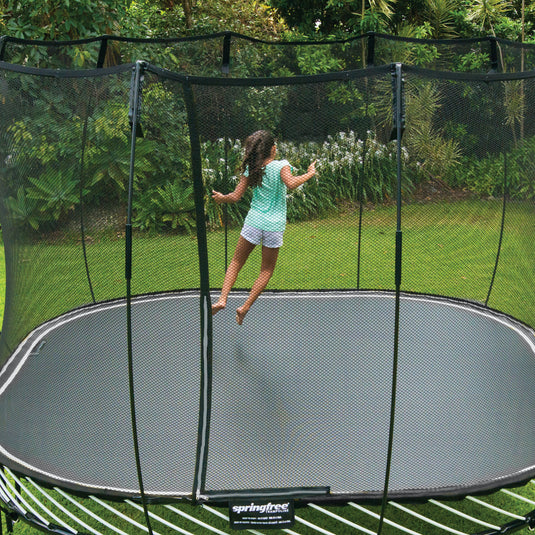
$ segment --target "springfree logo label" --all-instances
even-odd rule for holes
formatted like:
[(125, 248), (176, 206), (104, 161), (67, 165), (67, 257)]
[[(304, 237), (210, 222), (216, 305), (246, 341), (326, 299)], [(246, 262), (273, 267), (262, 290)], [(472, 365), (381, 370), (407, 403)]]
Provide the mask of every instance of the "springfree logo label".
[(241, 500), (231, 502), (229, 507), (230, 511), (230, 526), (234, 529), (249, 529), (253, 528), (274, 529), (279, 529), (291, 527), (295, 521), (293, 500), (256, 500), (250, 501)]

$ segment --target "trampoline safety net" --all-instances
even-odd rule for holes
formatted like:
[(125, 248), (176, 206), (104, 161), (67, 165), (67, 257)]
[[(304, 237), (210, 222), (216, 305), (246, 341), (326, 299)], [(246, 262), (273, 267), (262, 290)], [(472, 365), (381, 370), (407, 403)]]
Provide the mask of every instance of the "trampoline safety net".
[[(152, 43), (110, 39), (84, 43), (95, 62), (76, 70), (68, 45), (46, 48), (3, 38), (0, 68), (0, 209), (7, 282), (0, 350), (0, 463), (38, 480), (81, 492), (137, 497), (141, 475), (146, 496), (223, 501), (238, 495), (291, 495), (305, 499), (377, 500), (382, 496), (388, 451), (393, 368), (398, 378), (389, 496), (395, 498), (463, 495), (524, 481), (535, 475), (535, 244), (535, 79), (532, 48), (507, 47), (505, 42), (465, 41), (441, 50), (438, 44), (374, 36), (338, 44), (275, 46), (231, 36), (216, 39)], [(315, 160), (318, 174), (301, 187), (287, 192), (287, 226), (274, 275), (241, 326), (234, 318), (260, 270), (261, 248), (256, 248), (240, 273), (225, 310), (211, 315), (253, 194), (249, 188), (241, 202), (217, 205), (210, 192), (231, 193), (239, 182), (244, 138), (262, 128), (275, 134), (278, 158), (287, 160), (299, 175)], [(464, 72), (451, 72), (454, 58), (463, 58)]]

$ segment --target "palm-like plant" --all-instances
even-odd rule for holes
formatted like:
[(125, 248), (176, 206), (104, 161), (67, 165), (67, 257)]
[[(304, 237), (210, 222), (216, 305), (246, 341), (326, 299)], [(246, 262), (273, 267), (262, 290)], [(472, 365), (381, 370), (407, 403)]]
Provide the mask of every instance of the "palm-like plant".
[(28, 189), (27, 197), (40, 202), (42, 212), (51, 215), (56, 221), (75, 207), (80, 202), (79, 185), (79, 180), (66, 170), (60, 172), (56, 169), (48, 169), (43, 172), (39, 178), (28, 178), (33, 186)]
[(426, 4), (425, 13), (426, 18), (430, 25), (431, 29), (431, 37), (435, 39), (449, 39), (457, 37), (457, 33), (455, 30), (455, 19), (453, 13), (457, 8), (459, 3), (457, 0), (427, 0)]
[(142, 230), (146, 230), (159, 232), (169, 226), (174, 230), (179, 229), (189, 231), (195, 226), (193, 191), (193, 187), (179, 180), (145, 191), (137, 191), (133, 203), (135, 214), (133, 219), (134, 225)]
[(420, 171), (429, 179), (443, 179), (448, 171), (460, 162), (461, 151), (457, 141), (445, 138), (443, 133), (433, 125), (433, 119), (441, 106), (440, 100), (441, 96), (436, 86), (431, 82), (427, 82), (411, 89), (407, 96), (407, 130), (405, 134), (405, 142), (412, 160), (418, 162)]
[(189, 231), (195, 226), (194, 218), (192, 213), (195, 207), (193, 197), (193, 185), (186, 186), (180, 181), (166, 183), (163, 187), (157, 187), (156, 194), (153, 198), (153, 203), (162, 215), (162, 221), (170, 224), (173, 229), (182, 228)]
[[(480, 30), (490, 32), (492, 36), (496, 37), (496, 34), (494, 25), (511, 7), (511, 0), (474, 0), (474, 1), (468, 12), (467, 19), (472, 22), (480, 26)], [(504, 68), (504, 62), (503, 53), (498, 43), (498, 47), (502, 68)]]
[(5, 200), (5, 204), (8, 210), (11, 212), (13, 220), (24, 227), (28, 225), (32, 227), (34, 230), (38, 230), (43, 217), (39, 209), (39, 201), (28, 197), (24, 188), (21, 186), (17, 192), (16, 197), (9, 197)]
[[(386, 17), (387, 19), (391, 18), (394, 13), (392, 6), (397, 0), (368, 0), (369, 8), (373, 13), (379, 13)], [(366, 4), (365, 0), (361, 0), (361, 16), (364, 17), (366, 9)]]
[(496, 36), (494, 26), (498, 19), (508, 11), (511, 7), (511, 2), (508, 0), (474, 0), (469, 10), (467, 18), (472, 22), (479, 25), (482, 31), (490, 31), (493, 36)]

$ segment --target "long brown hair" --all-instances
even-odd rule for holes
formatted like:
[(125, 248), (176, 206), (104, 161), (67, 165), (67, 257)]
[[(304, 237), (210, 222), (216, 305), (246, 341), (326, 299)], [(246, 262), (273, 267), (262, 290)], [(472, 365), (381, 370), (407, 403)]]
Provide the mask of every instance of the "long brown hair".
[(263, 130), (259, 130), (248, 136), (244, 142), (245, 152), (244, 157), (240, 169), (242, 173), (248, 170), (249, 185), (253, 187), (260, 186), (262, 182), (263, 173), (265, 168), (264, 162), (271, 156), (272, 149), (275, 144), (275, 138), (269, 131)]

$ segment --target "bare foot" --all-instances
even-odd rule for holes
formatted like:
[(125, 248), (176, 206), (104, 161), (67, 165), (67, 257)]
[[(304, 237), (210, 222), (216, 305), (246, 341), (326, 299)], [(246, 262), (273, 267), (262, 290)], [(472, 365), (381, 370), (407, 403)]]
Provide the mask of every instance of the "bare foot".
[(225, 308), (226, 304), (226, 302), (218, 301), (216, 303), (212, 305), (212, 315), (214, 315), (219, 311)]
[(240, 307), (239, 307), (236, 312), (236, 320), (238, 324), (238, 325), (242, 325), (244, 318), (248, 311), (244, 306)]

